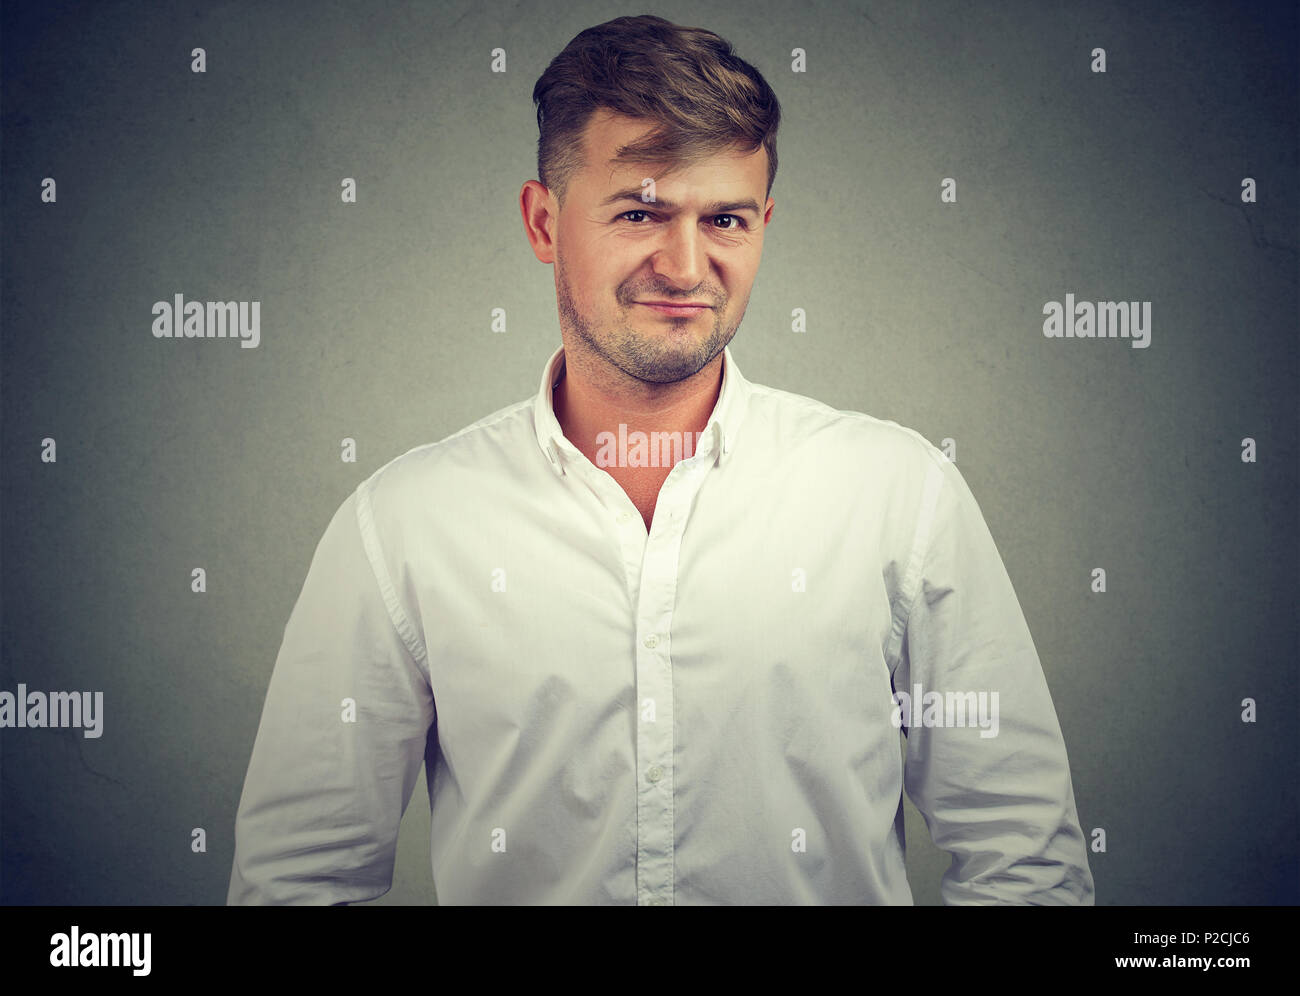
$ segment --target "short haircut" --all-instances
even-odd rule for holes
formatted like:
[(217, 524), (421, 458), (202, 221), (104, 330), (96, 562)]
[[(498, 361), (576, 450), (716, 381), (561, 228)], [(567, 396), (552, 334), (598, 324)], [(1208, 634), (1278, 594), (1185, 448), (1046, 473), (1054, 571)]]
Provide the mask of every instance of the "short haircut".
[(616, 162), (667, 166), (669, 172), (696, 163), (733, 147), (750, 154), (762, 146), (767, 151), (768, 181), (765, 198), (770, 195), (777, 168), (776, 138), (781, 108), (771, 87), (754, 67), (735, 55), (730, 42), (703, 28), (682, 27), (654, 15), (620, 17), (582, 31), (551, 62), (534, 86), (533, 99), (538, 108), (538, 179), (563, 202), (571, 177), (584, 167), (582, 140), (587, 123), (598, 107), (654, 122), (658, 126), (641, 140), (617, 150)]

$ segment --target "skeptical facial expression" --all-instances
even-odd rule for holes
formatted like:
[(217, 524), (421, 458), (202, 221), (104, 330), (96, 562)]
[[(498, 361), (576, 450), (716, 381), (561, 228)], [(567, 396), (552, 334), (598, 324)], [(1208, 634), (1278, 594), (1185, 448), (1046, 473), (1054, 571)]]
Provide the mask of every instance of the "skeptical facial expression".
[(617, 149), (651, 130), (653, 124), (601, 109), (592, 116), (585, 135), (585, 166), (570, 182), (555, 230), (555, 278), (562, 326), (579, 339), (583, 347), (633, 377), (652, 384), (678, 382), (701, 370), (727, 345), (741, 323), (760, 261), (765, 227), (771, 217), (775, 201), (764, 197), (767, 185), (767, 154), (761, 147), (753, 153), (726, 152), (668, 175), (657, 167), (612, 164)]

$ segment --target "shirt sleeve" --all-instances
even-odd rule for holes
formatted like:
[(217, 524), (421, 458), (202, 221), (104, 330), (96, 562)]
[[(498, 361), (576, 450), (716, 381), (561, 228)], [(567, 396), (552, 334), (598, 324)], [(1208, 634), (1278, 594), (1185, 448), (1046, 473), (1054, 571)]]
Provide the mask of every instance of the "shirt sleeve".
[[(920, 518), (913, 597), (894, 679), (895, 696), (906, 735), (904, 779), (907, 792), (923, 816), (936, 845), (951, 854), (952, 861), (941, 882), (941, 895), (946, 905), (988, 904), (1093, 905), (1094, 885), (1077, 814), (1066, 749), (1040, 661), (1007, 572), (976, 501), (954, 463), (945, 460), (931, 470), (932, 515)], [(944, 696), (943, 706), (936, 706), (931, 691)], [(987, 693), (983, 711), (978, 706), (980, 693)], [(965, 711), (966, 726), (954, 725)], [(948, 712), (949, 694), (956, 708)]]
[(358, 501), (368, 513), (368, 494), (362, 486), (341, 504), (318, 544), (300, 594), (287, 623), (272, 674), (235, 821), (235, 848), (227, 904), (340, 904), (375, 899), (390, 890), (399, 824), (417, 778), (435, 713), (422, 645), (417, 644), (418, 660), (388, 614), (393, 589), (372, 537), (363, 538), (361, 522), (374, 528), (369, 514), (358, 519)]

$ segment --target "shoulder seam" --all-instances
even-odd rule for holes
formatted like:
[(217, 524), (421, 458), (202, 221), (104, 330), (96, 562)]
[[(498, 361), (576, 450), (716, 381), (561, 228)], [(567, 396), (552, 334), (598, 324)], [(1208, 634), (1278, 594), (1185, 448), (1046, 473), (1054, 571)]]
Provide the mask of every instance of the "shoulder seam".
[(426, 646), (399, 602), (384, 558), (374, 521), (369, 488), (372, 479), (367, 479), (359, 484), (356, 490), (356, 519), (372, 574), (379, 588), (390, 621), (410, 655), (424, 673), (425, 679), (429, 678)]
[(895, 609), (890, 638), (886, 647), (886, 663), (892, 676), (898, 665), (902, 641), (915, 603), (922, 593), (921, 577), (925, 560), (929, 550), (939, 496), (947, 483), (947, 476), (941, 463), (933, 462), (924, 482), (917, 524), (908, 563), (901, 587), (901, 596)]

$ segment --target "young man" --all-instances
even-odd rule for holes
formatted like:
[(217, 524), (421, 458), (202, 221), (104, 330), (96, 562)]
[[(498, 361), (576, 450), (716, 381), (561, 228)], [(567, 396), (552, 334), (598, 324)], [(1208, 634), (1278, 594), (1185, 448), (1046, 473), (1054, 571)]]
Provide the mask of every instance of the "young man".
[(742, 321), (772, 215), (779, 103), (760, 75), (715, 35), (648, 16), (618, 19), (579, 34), (538, 80), (539, 174), (519, 195), (525, 231), (538, 260), (553, 263), (563, 345), (546, 363), (537, 395), (387, 463), (342, 503), (319, 545), (278, 655), (239, 810), (230, 903), (344, 903), (373, 899), (390, 889), (398, 826), (423, 760), (430, 792), (434, 883), (442, 903), (911, 903), (904, 862), (902, 794), (905, 788), (954, 862), (941, 885), (946, 903), (1091, 904), (1093, 889), (1062, 736), (1030, 633), (981, 512), (956, 467), (913, 430), (746, 381), (726, 348)]

